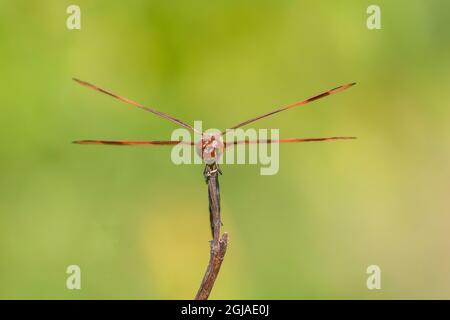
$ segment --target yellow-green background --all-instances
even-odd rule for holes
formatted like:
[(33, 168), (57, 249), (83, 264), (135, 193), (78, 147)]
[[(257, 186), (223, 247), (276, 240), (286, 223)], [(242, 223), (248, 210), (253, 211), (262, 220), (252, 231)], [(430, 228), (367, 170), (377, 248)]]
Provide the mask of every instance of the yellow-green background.
[[(258, 114), (348, 82), (357, 81), (359, 85), (347, 91), (258, 122), (255, 128), (279, 128), (282, 137), (358, 136), (358, 141), (281, 145), (279, 174), (261, 177), (258, 165), (224, 165), (221, 179), (223, 228), (230, 234), (229, 250), (211, 297), (219, 299), (386, 298), (450, 298), (450, 173), (449, 86), (450, 82), (449, 1), (376, 0), (382, 11), (382, 30), (368, 30), (366, 9), (373, 1), (220, 0), (216, 1), (49, 1), (0, 0), (0, 298), (79, 299), (100, 298), (191, 299), (195, 294), (209, 259), (208, 244), (210, 237), (206, 190), (200, 165), (176, 166), (170, 161), (170, 147), (133, 148), (71, 145), (71, 140), (93, 138), (126, 139), (168, 139), (176, 125), (73, 83), (72, 76), (90, 81), (189, 121), (204, 120), (204, 127), (224, 128)], [(69, 31), (66, 27), (66, 7), (74, 3), (82, 8), (82, 30)], [(66, 290), (67, 265), (78, 264), (82, 271), (82, 290)], [(366, 266), (378, 264), (382, 271), (382, 290), (366, 289)]]

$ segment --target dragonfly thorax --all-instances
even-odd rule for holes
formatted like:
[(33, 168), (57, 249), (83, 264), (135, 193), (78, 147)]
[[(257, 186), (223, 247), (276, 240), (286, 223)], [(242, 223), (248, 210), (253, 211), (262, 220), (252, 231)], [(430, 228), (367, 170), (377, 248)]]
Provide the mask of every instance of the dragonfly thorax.
[(197, 143), (196, 148), (197, 154), (203, 159), (205, 163), (210, 164), (218, 162), (219, 159), (223, 152), (224, 145), (221, 138), (221, 135), (218, 134), (214, 135), (207, 134), (203, 134), (202, 139)]

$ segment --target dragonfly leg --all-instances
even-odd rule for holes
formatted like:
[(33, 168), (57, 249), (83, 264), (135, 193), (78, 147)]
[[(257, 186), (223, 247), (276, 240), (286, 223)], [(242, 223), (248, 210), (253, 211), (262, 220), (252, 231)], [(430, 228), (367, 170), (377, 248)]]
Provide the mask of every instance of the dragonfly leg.
[(205, 168), (203, 172), (203, 175), (206, 183), (208, 183), (209, 178), (210, 174), (209, 173), (208, 166), (205, 166)]
[(212, 175), (217, 175), (217, 173), (218, 171), (221, 175), (221, 172), (217, 165), (218, 164), (210, 164), (212, 165), (207, 164), (205, 167), (204, 172), (203, 170), (203, 175), (205, 179), (205, 181), (207, 184), (209, 180)]

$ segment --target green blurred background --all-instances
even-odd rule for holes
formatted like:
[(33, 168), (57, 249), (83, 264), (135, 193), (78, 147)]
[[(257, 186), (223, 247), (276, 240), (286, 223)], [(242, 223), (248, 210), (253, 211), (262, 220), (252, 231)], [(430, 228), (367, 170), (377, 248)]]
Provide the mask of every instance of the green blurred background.
[[(230, 236), (230, 247), (211, 297), (218, 299), (389, 298), (450, 298), (450, 207), (449, 203), (450, 159), (449, 101), (450, 95), (449, 1), (375, 1), (382, 9), (382, 30), (367, 30), (367, 8), (373, 1), (220, 0), (216, 1), (75, 1), (81, 8), (81, 30), (66, 29), (67, 8), (73, 1), (0, 1), (0, 140), (0, 298), (77, 299), (190, 299), (195, 295), (208, 262), (210, 234), (206, 190), (200, 165), (175, 166), (170, 159), (170, 147), (127, 148), (71, 145), (74, 139), (169, 139), (175, 125), (71, 82), (74, 76), (102, 86), (190, 122), (203, 119), (205, 127), (225, 128), (248, 118), (345, 83), (356, 81), (358, 85), (350, 90), (255, 123), (254, 128), (280, 128), (281, 137), (358, 136), (356, 141), (281, 145), (279, 174), (261, 177), (258, 165), (224, 165), (221, 179), (223, 228)], [(73, 263), (81, 267), (82, 290), (66, 290), (66, 268)], [(366, 268), (374, 263), (382, 269), (381, 291), (366, 289)]]

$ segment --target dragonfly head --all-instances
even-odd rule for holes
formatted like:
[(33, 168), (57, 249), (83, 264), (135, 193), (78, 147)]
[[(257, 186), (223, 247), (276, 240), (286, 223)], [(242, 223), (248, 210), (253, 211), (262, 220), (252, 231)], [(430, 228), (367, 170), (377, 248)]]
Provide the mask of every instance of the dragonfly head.
[(198, 142), (196, 146), (196, 150), (199, 156), (203, 159), (206, 164), (210, 164), (217, 163), (219, 159), (223, 153), (224, 145), (222, 140), (222, 136), (219, 134), (203, 134), (202, 139)]

